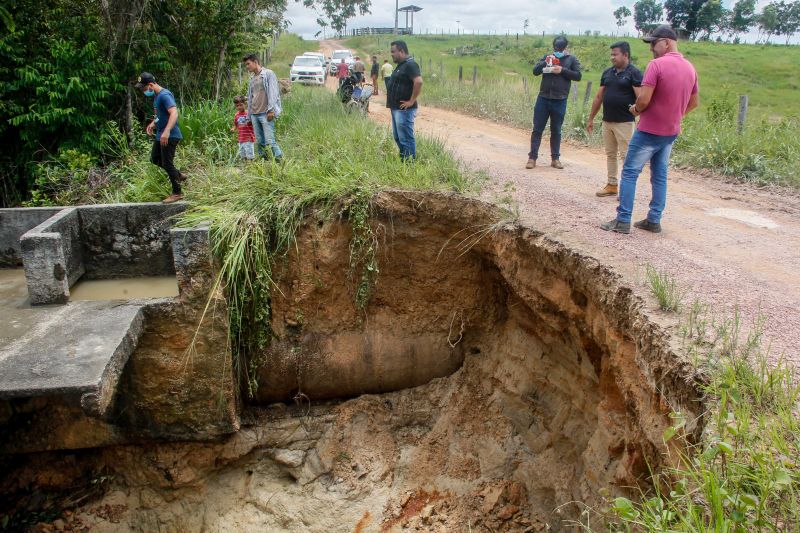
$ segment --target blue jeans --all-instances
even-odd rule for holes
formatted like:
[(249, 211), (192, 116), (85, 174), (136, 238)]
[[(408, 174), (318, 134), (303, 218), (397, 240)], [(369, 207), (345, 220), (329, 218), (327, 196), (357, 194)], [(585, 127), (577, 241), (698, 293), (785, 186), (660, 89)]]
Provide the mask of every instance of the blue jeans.
[(549, 119), (550, 121), (550, 137), (551, 159), (558, 160), (560, 156), (561, 131), (566, 112), (567, 104), (567, 99), (551, 99), (538, 96), (534, 107), (533, 122), (533, 128), (531, 136), (531, 148), (529, 154), (529, 159), (537, 160), (543, 132)]
[(275, 139), (275, 119), (268, 121), (266, 113), (251, 114), (251, 119), (258, 147), (258, 152), (259, 156), (264, 156), (264, 147), (270, 146), (273, 157), (277, 159), (282, 157), (282, 152)]
[(666, 204), (667, 182), (667, 170), (672, 147), (677, 135), (667, 136), (661, 136), (643, 132), (637, 130), (631, 139), (621, 174), (619, 193), (619, 205), (617, 209), (617, 221), (630, 223), (632, 215), (637, 180), (646, 163), (650, 161), (652, 195), (647, 218), (651, 223), (660, 223), (662, 214)]
[(414, 122), (417, 108), (403, 110), (397, 109), (391, 109), (393, 136), (399, 149), (401, 158), (404, 159), (411, 158), (416, 159), (416, 145), (414, 135)]

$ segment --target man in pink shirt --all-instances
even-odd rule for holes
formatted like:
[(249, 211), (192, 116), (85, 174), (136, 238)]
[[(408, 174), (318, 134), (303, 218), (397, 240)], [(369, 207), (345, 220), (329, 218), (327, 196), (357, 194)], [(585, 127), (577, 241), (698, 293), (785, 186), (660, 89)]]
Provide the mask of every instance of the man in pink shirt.
[(682, 118), (699, 105), (698, 80), (694, 66), (678, 52), (677, 35), (669, 25), (661, 25), (643, 40), (649, 44), (654, 58), (647, 66), (642, 83), (641, 91), (635, 103), (629, 107), (633, 116), (640, 116), (638, 127), (631, 140), (621, 174), (618, 205), (616, 218), (600, 226), (603, 230), (629, 234), (637, 180), (646, 163), (650, 161), (652, 194), (647, 217), (635, 223), (634, 227), (655, 233), (661, 232), (660, 221), (666, 202), (668, 164), (673, 144), (681, 130)]

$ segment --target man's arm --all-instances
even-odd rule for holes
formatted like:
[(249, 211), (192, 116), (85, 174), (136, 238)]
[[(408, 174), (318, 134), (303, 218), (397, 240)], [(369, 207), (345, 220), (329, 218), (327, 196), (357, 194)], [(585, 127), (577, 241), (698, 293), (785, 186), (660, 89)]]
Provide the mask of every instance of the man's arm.
[(268, 100), (267, 119), (271, 120), (280, 114), (280, 90), (277, 78), (273, 71), (268, 71), (265, 78), (265, 82)]
[(587, 131), (591, 134), (593, 131), (593, 123), (596, 116), (602, 104), (604, 95), (605, 87), (601, 85), (594, 99), (593, 99), (591, 108), (587, 123)]
[(562, 66), (559, 71), (554, 71), (554, 73), (559, 73), (567, 79), (573, 81), (580, 81), (582, 77), (582, 68), (580, 63), (578, 59), (574, 56), (569, 56), (573, 58), (573, 60), (571, 64), (571, 68), (566, 68)]
[(423, 80), (421, 76), (417, 76), (412, 80), (413, 82), (412, 93), (411, 98), (407, 101), (400, 101), (399, 109), (404, 109), (411, 108), (416, 102), (421, 90), (423, 84)]
[(699, 92), (694, 92), (691, 96), (684, 114), (685, 115), (698, 107), (700, 102), (699, 97)]
[(546, 65), (545, 56), (536, 63), (533, 68), (533, 75), (536, 76), (542, 75), (543, 71), (543, 69)]
[(635, 103), (630, 108), (631, 112), (636, 116), (640, 115), (643, 111), (647, 109), (651, 100), (654, 91), (654, 87), (647, 85), (643, 85), (640, 90)]
[(177, 122), (179, 114), (177, 107), (173, 105), (173, 107), (168, 108), (169, 119), (165, 128), (162, 132), (160, 139), (161, 146), (166, 146), (168, 143), (169, 137), (171, 130)]

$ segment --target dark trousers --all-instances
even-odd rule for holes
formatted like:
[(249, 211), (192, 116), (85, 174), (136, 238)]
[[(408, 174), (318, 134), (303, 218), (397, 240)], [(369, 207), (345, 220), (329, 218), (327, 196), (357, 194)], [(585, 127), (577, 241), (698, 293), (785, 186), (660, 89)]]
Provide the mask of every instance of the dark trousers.
[(384, 77), (385, 88), (388, 94), (388, 90), (390, 79), (390, 77)]
[(538, 96), (534, 107), (533, 122), (533, 129), (531, 135), (531, 148), (529, 154), (529, 159), (537, 160), (543, 132), (548, 122), (550, 120), (550, 138), (551, 158), (555, 160), (560, 159), (560, 154), (561, 132), (566, 112), (567, 104), (567, 99), (551, 99)]
[(182, 180), (181, 172), (174, 166), (174, 158), (179, 139), (169, 139), (168, 144), (163, 147), (158, 139), (153, 143), (150, 160), (154, 164), (164, 169), (169, 177), (172, 187), (172, 194), (182, 194), (180, 183)]

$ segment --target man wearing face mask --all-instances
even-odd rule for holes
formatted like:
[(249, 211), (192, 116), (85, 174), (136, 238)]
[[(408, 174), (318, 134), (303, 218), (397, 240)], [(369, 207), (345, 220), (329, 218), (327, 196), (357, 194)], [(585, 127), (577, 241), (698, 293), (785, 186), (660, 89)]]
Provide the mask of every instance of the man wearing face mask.
[(154, 103), (154, 119), (148, 124), (146, 131), (148, 135), (155, 135), (151, 153), (151, 162), (165, 170), (170, 180), (172, 188), (172, 194), (164, 199), (161, 203), (172, 203), (183, 199), (180, 183), (186, 179), (174, 165), (174, 158), (177, 146), (182, 137), (178, 122), (179, 114), (173, 94), (167, 89), (159, 85), (152, 74), (143, 71), (134, 87), (143, 91), (144, 95), (150, 97), (155, 96)]
[(534, 109), (533, 122), (533, 128), (531, 136), (531, 147), (526, 168), (531, 169), (535, 167), (543, 133), (549, 119), (550, 122), (550, 132), (551, 166), (558, 169), (564, 169), (560, 159), (561, 130), (566, 112), (567, 103), (572, 81), (580, 81), (582, 76), (580, 62), (567, 51), (568, 41), (565, 36), (557, 36), (553, 42), (554, 52), (546, 55), (533, 67), (533, 74), (537, 76), (542, 75), (542, 81)]

